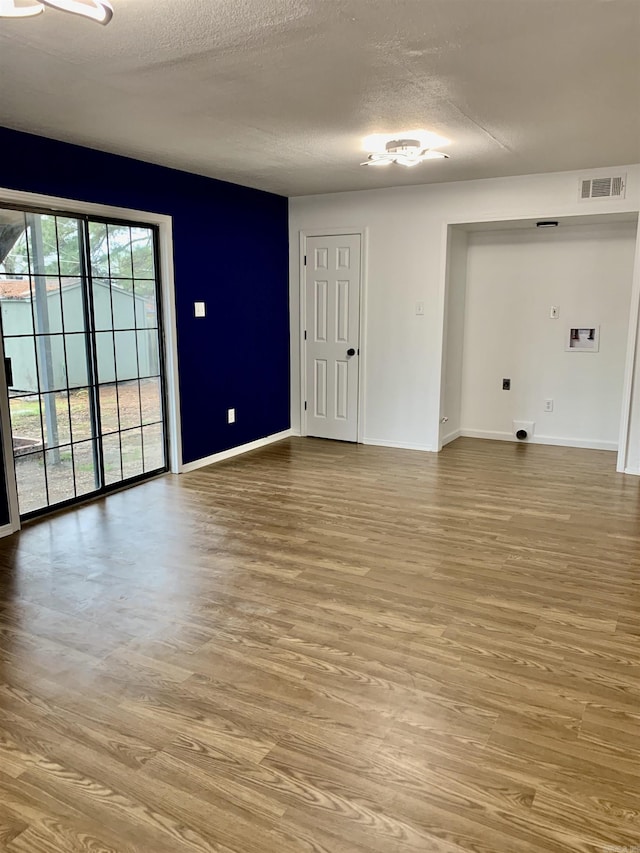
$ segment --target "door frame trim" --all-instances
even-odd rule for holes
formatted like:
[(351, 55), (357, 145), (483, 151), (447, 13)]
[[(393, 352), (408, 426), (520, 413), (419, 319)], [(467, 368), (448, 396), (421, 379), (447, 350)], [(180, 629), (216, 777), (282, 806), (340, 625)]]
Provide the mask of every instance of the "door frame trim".
[(307, 252), (307, 240), (314, 237), (345, 236), (360, 236), (360, 283), (359, 336), (358, 379), (357, 443), (364, 444), (365, 426), (366, 351), (366, 318), (368, 267), (368, 227), (318, 228), (299, 230), (299, 349), (300, 379), (300, 436), (307, 436), (307, 414), (305, 409), (306, 391), (306, 360), (307, 350), (304, 335), (306, 323), (306, 272), (304, 260)]
[(627, 463), (629, 452), (631, 417), (633, 403), (634, 377), (637, 359), (638, 339), (638, 325), (640, 317), (640, 216), (639, 214), (636, 232), (636, 240), (629, 317), (629, 321), (623, 379), (622, 405), (616, 470), (620, 473), (638, 473), (627, 469)]
[[(166, 417), (169, 442), (169, 472), (180, 473), (183, 469), (181, 439), (180, 396), (178, 373), (177, 330), (173, 257), (172, 216), (162, 214), (4, 188), (0, 188), (0, 204), (7, 206), (44, 208), (56, 213), (128, 220), (142, 224), (156, 225), (158, 229), (158, 250), (160, 261), (160, 279), (165, 359), (165, 376), (167, 403)], [(0, 426), (3, 438), (2, 445), (5, 467), (10, 518), (9, 524), (0, 529), (0, 537), (15, 532), (21, 528), (11, 434), (11, 429), (6, 376), (4, 368), (4, 344), (0, 335)]]

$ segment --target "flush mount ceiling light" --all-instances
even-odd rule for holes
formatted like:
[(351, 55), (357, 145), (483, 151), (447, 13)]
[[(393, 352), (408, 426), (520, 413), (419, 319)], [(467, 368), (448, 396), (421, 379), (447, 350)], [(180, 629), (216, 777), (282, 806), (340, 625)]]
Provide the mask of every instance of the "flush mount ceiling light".
[(370, 152), (368, 158), (362, 165), (388, 165), (392, 163), (411, 167), (427, 160), (436, 159), (447, 159), (448, 155), (436, 150), (436, 146), (443, 146), (449, 144), (449, 140), (425, 131), (409, 131), (391, 138), (387, 135), (375, 134), (366, 138), (363, 142), (364, 149)]
[(46, 0), (18, 5), (15, 0), (0, 0), (0, 17), (9, 17), (16, 18), (31, 17), (42, 13), (48, 7), (57, 9), (88, 18), (104, 25), (108, 24), (113, 16), (113, 9), (108, 0)]
[(394, 163), (405, 166), (411, 167), (430, 159), (448, 159), (448, 155), (435, 150), (422, 148), (419, 141), (414, 139), (401, 139), (388, 142), (384, 152), (372, 152), (361, 165), (373, 165), (380, 166)]

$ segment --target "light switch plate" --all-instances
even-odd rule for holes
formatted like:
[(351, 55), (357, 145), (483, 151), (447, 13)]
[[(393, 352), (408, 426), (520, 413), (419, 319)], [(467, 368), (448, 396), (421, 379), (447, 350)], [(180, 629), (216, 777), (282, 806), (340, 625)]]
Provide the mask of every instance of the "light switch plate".
[(423, 316), (425, 312), (425, 309), (424, 302), (420, 301), (416, 303), (416, 310), (415, 312), (417, 316)]
[(196, 318), (202, 318), (206, 316), (206, 306), (204, 302), (194, 302), (194, 312)]

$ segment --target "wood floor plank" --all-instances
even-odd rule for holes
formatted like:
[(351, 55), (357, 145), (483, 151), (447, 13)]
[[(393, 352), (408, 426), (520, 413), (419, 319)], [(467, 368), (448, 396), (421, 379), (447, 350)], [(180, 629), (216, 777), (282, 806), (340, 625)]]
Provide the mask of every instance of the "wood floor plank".
[(29, 524), (20, 534), (0, 541), (0, 850), (15, 853), (602, 853), (608, 848), (640, 846), (640, 480), (617, 474), (612, 453), (459, 438), (438, 455), (293, 438), (236, 459), (178, 477), (169, 475), (86, 506)]
[(56, 820), (50, 819), (36, 825), (30, 826), (18, 836), (13, 838), (6, 848), (7, 853), (64, 853), (87, 853), (94, 851), (101, 853), (133, 853), (134, 848), (129, 845), (119, 845), (117, 849), (96, 836), (79, 832)]

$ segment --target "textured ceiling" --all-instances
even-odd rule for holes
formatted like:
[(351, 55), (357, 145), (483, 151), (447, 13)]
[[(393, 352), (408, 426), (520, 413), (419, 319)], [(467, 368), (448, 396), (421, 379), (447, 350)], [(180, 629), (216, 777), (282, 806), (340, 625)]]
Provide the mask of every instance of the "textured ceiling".
[[(107, 28), (52, 10), (31, 20), (0, 20), (0, 124), (286, 194), (291, 195), (617, 165), (640, 161), (640, 0), (112, 0), (116, 16)], [(422, 127), (452, 139), (449, 161), (432, 161), (411, 169), (361, 167), (361, 139), (370, 133)]]

